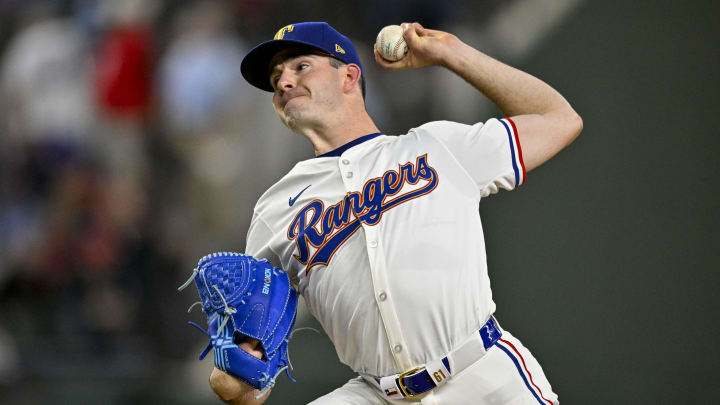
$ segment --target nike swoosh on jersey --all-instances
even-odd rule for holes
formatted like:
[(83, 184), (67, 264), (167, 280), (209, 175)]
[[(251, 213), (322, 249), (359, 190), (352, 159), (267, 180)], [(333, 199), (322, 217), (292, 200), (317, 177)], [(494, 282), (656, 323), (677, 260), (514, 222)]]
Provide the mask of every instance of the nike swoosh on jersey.
[(303, 192), (308, 189), (311, 185), (309, 185), (306, 187), (297, 194), (294, 198), (290, 198), (289, 201), (289, 206), (293, 206), (296, 201)]

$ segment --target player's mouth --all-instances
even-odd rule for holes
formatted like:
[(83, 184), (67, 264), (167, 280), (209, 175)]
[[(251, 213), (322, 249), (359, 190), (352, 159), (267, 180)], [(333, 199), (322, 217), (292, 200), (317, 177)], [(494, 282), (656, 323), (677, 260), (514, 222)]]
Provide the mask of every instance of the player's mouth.
[(284, 109), (291, 100), (307, 95), (306, 92), (298, 89), (299, 90), (293, 90), (289, 91), (283, 95), (281, 100), (282, 104), (282, 108)]

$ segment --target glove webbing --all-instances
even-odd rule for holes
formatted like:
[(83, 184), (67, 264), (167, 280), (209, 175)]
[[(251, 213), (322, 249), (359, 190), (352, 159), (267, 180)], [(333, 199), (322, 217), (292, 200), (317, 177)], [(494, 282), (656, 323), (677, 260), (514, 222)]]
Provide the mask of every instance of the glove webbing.
[[(223, 330), (231, 316), (237, 312), (237, 309), (228, 305), (223, 295), (216, 285), (212, 285), (223, 303), (224, 309), (224, 318), (218, 328), (218, 334), (215, 338), (206, 330), (194, 322), (190, 321), (187, 323), (195, 327), (210, 337), (210, 342), (198, 358), (202, 361), (213, 347), (215, 342), (220, 338), (220, 332)], [(264, 371), (260, 380), (262, 382), (268, 381), (266, 385), (260, 393), (254, 398), (258, 399), (266, 395), (275, 386), (277, 377), (281, 372), (285, 371), (290, 381), (297, 382), (288, 372), (293, 369), (290, 358), (288, 346), (286, 353), (289, 367), (285, 366), (281, 367), (272, 377)], [(191, 284), (199, 271), (196, 266), (188, 280), (179, 287), (177, 291), (181, 291)], [(307, 329), (311, 329), (318, 333), (315, 329), (308, 327), (292, 331), (284, 341), (289, 344), (289, 340), (296, 331)], [(198, 304), (203, 304), (203, 301), (197, 301), (190, 306), (187, 311), (189, 313)], [(272, 271), (276, 277), (278, 274), (277, 269), (273, 268)], [(214, 321), (214, 317), (218, 316), (217, 312), (209, 320), (210, 322)], [(244, 306), (245, 302), (242, 298), (239, 303)], [(253, 294), (248, 291), (245, 295), (249, 296)]]

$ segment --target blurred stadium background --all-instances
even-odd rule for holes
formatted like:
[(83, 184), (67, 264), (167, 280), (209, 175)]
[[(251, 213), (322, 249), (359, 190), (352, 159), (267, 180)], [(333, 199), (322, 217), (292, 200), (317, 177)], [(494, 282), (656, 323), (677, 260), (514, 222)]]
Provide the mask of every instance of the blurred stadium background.
[[(176, 293), (200, 256), (218, 250), (241, 251), (255, 199), (297, 161), (313, 156), (306, 141), (289, 133), (274, 116), (269, 95), (246, 85), (239, 74), (240, 59), (255, 43), (270, 38), (280, 26), (299, 21), (327, 21), (356, 41), (368, 79), (368, 108), (382, 130), (393, 135), (430, 120), (447, 119), (471, 123), (500, 113), (461, 80), (438, 68), (398, 73), (381, 72), (372, 61), (372, 44), (379, 29), (388, 24), (419, 20), (427, 27), (451, 31), (475, 47), (544, 79), (566, 96), (585, 119), (585, 131), (576, 143), (547, 166), (533, 172), (521, 190), (488, 198), (481, 207), (499, 320), (535, 352), (564, 404), (717, 403), (720, 391), (718, 364), (720, 264), (717, 174), (720, 133), (712, 119), (718, 111), (720, 59), (718, 1), (460, 0), (336, 0), (301, 2), (273, 0), (182, 1), (160, 0), (0, 0), (0, 404), (218, 404), (206, 384), (212, 360), (197, 361), (205, 336), (186, 325), (187, 320), (202, 321), (201, 313), (185, 314), (195, 293)], [(282, 379), (267, 404), (302, 404), (352, 378), (351, 370), (339, 363), (327, 336), (301, 331), (290, 344), (297, 384)], [(298, 326), (321, 327), (303, 312)]]

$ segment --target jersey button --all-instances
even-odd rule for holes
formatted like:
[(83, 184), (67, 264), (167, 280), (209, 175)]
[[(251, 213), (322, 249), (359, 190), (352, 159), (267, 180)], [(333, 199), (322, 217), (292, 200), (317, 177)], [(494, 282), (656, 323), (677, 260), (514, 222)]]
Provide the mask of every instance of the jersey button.
[(382, 293), (381, 291), (378, 297), (380, 301), (385, 301), (387, 297), (387, 294), (383, 291)]
[(347, 172), (346, 175), (347, 178), (351, 178), (353, 177), (353, 173), (351, 172)]
[(342, 162), (343, 165), (347, 165), (351, 162), (347, 159), (343, 159)]
[(402, 346), (400, 344), (396, 344), (398, 345), (395, 345), (393, 350), (394, 350), (395, 353), (398, 353), (402, 351)]
[(377, 247), (378, 244), (377, 241), (373, 240), (372, 239), (369, 243), (370, 247), (374, 247), (373, 248)]

